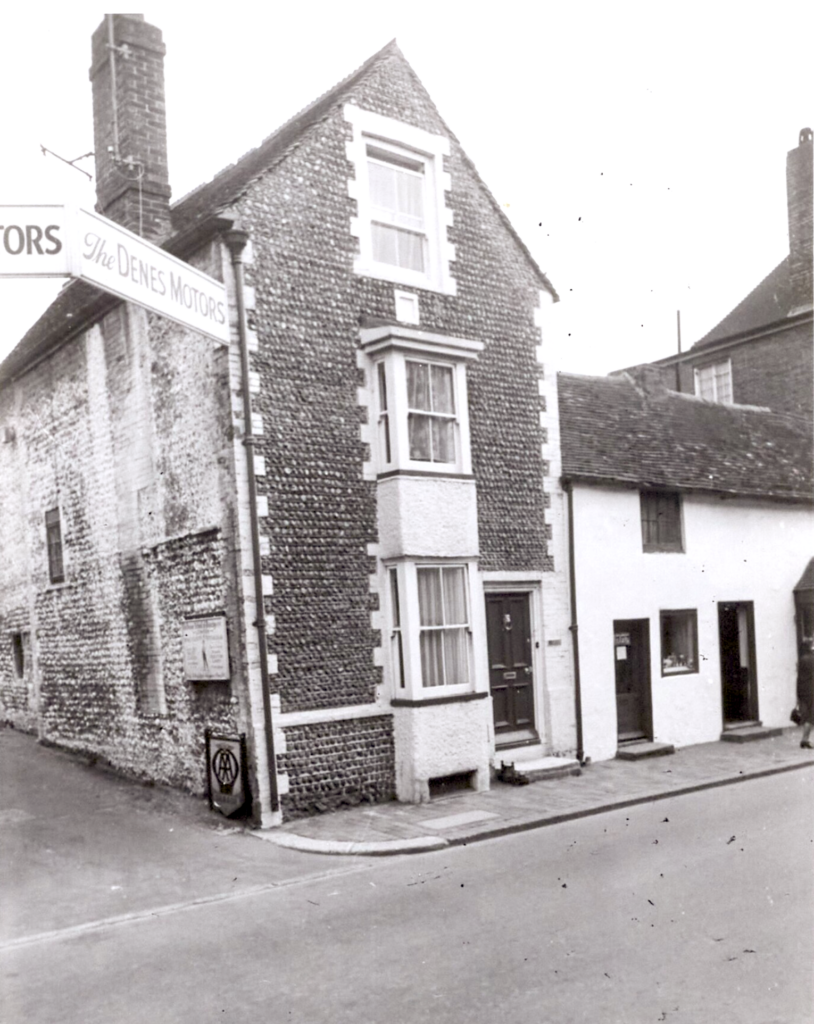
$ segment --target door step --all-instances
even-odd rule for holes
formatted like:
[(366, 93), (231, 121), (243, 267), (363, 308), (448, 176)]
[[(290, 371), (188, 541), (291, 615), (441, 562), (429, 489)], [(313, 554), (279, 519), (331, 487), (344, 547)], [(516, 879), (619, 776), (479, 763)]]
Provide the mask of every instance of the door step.
[(661, 742), (639, 741), (625, 744), (617, 749), (616, 759), (635, 761), (647, 758), (674, 754), (675, 750), (674, 745)]
[(767, 727), (759, 725), (747, 725), (747, 726), (736, 728), (728, 728), (723, 731), (720, 737), (721, 741), (736, 743), (744, 743), (783, 735), (783, 729), (779, 727)]
[(570, 775), (581, 775), (581, 769), (579, 761), (575, 759), (558, 757), (541, 757), (515, 761), (509, 760), (497, 754), (495, 768), (495, 775), (499, 776), (502, 764), (507, 766), (513, 763), (515, 772), (523, 776), (530, 782), (560, 778)]

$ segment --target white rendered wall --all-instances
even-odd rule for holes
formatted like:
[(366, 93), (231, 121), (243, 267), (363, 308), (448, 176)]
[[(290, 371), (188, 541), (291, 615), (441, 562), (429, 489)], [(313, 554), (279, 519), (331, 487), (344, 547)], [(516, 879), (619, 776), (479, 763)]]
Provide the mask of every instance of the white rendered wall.
[(469, 701), (431, 705), (421, 707), (393, 707), (396, 760), (396, 797), (403, 802), (424, 802), (429, 800), (429, 780), (468, 771), (477, 772), (475, 783), (477, 790), (489, 789), (489, 769), (491, 718), (491, 700), (486, 698)]
[(379, 557), (383, 559), (406, 556), (411, 557), (461, 558), (478, 555), (478, 533), (475, 480), (424, 476), (399, 475), (380, 480), (377, 489), (378, 505)]
[[(638, 491), (574, 486), (574, 526), (576, 542), (576, 580), (585, 754), (595, 760), (615, 757), (617, 747), (613, 619), (650, 619), (651, 683), (654, 738), (680, 746), (717, 740), (723, 729), (718, 630), (718, 602), (754, 602), (759, 717), (765, 726), (785, 726), (795, 699), (796, 645), (792, 591), (810, 557), (814, 532), (814, 510), (798, 506), (687, 496), (683, 500), (685, 553), (643, 553)], [(665, 677), (661, 676), (659, 611), (673, 609), (698, 609), (699, 673)]]

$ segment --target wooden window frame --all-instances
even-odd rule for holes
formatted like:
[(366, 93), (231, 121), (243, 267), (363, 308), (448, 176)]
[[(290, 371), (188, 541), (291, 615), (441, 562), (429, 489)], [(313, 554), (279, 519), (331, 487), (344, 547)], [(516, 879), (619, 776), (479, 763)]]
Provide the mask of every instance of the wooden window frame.
[[(674, 491), (640, 491), (640, 511), (643, 553), (681, 553), (685, 552), (681, 494)], [(669, 524), (667, 518), (662, 522), (659, 517), (664, 515), (665, 510), (669, 512)], [(655, 531), (656, 537), (652, 538)]]

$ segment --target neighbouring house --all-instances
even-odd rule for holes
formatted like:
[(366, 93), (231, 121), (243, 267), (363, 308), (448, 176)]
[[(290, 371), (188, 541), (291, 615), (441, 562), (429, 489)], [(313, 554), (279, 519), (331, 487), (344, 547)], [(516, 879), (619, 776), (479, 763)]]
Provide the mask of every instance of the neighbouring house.
[(814, 196), (812, 189), (812, 158), (814, 133), (809, 127), (799, 131), (799, 145), (788, 153), (786, 164), (789, 255), (709, 332), (684, 353), (658, 360), (654, 365), (662, 369), (666, 386), (716, 402), (756, 405), (812, 420), (814, 416), (814, 323), (812, 277), (812, 215)]
[(627, 741), (646, 740), (676, 746), (743, 737), (745, 728), (786, 726), (795, 701), (796, 627), (811, 610), (811, 550), (814, 533), (814, 494), (811, 426), (798, 417), (671, 392), (664, 386), (659, 367), (645, 367), (608, 378), (558, 374), (563, 486), (570, 531), (573, 615), (578, 634), (578, 684), (582, 713), (582, 749), (593, 760), (612, 758)]
[(167, 163), (161, 32), (138, 15), (107, 15), (92, 39), (92, 59), (98, 211), (227, 284), (232, 342), (224, 345), (77, 280), (68, 285), (0, 367), (0, 639), (0, 716), (52, 743), (94, 755), (125, 772), (200, 794), (205, 790), (204, 732), (245, 736), (255, 819), (264, 824), (357, 801), (428, 800), (437, 781), (453, 778), (486, 789), (495, 757), (524, 743), (545, 755), (572, 754), (577, 746), (565, 566), (561, 498), (551, 507), (551, 473), (559, 464), (555, 377), (545, 374), (542, 356), (547, 306), (557, 298), (394, 42), (217, 176), (171, 206)]

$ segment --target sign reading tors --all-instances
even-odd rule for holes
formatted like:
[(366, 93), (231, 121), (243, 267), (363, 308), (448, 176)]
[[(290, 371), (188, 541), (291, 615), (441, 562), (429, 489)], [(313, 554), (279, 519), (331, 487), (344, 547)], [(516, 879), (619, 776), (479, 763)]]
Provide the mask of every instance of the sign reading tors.
[(224, 285), (99, 214), (57, 206), (0, 206), (0, 277), (40, 277), (71, 276), (80, 278), (124, 299), (142, 306), (222, 342), (229, 342), (228, 306)]

